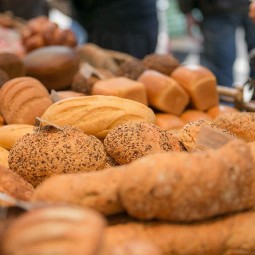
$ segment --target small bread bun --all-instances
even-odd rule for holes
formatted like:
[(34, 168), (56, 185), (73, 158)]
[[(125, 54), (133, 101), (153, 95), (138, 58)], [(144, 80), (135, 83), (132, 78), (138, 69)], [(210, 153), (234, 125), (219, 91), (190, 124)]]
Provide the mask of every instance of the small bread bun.
[(41, 81), (44, 86), (48, 89), (62, 90), (67, 88), (71, 86), (72, 80), (79, 67), (79, 59), (78, 55), (75, 50), (69, 47), (65, 46), (47, 46), (35, 50), (27, 54), (24, 58), (24, 62), (27, 74), (29, 76), (36, 78)]
[(50, 254), (59, 255), (93, 255), (97, 254), (98, 248), (103, 244), (101, 244), (104, 231), (105, 221), (98, 213), (89, 209), (83, 209), (75, 207), (61, 206), (47, 206), (29, 211), (13, 221), (8, 227), (3, 238), (3, 254), (18, 255)]
[[(0, 192), (2, 192), (21, 200), (29, 200), (31, 197), (34, 191), (32, 185), (27, 182), (17, 174), (9, 169), (2, 165), (0, 165)], [(6, 204), (0, 202), (0, 206)]]
[(179, 117), (173, 114), (161, 113), (157, 113), (155, 114), (156, 118), (156, 125), (158, 125), (161, 129), (166, 130), (174, 130), (182, 128), (186, 123), (187, 122), (183, 120)]
[(53, 175), (63, 173), (70, 173), (94, 171), (101, 169), (105, 166), (106, 160), (106, 153), (103, 145), (100, 140), (99, 140), (93, 136), (89, 136), (83, 133), (83, 131), (76, 127), (66, 126), (61, 130), (51, 127), (48, 129), (32, 134), (28, 134), (19, 139), (14, 145), (10, 151), (9, 158), (9, 165), (11, 169), (17, 173), (34, 186), (36, 186), (47, 178)]
[(28, 124), (33, 125), (35, 121), (35, 117), (40, 117), (45, 111), (52, 103), (50, 96), (48, 92), (41, 82), (36, 79), (29, 77), (18, 77), (10, 80), (4, 84), (0, 91), (0, 110), (7, 124)]
[(239, 110), (233, 107), (227, 105), (219, 104), (221, 105), (217, 105), (209, 109), (207, 112), (213, 119), (222, 114), (232, 112), (239, 112)]
[(199, 120), (205, 120), (212, 121), (213, 119), (210, 115), (202, 111), (190, 109), (191, 110), (187, 110), (180, 115), (180, 118), (186, 123)]
[(110, 131), (105, 138), (104, 143), (107, 152), (118, 164), (125, 164), (130, 162), (136, 159), (152, 153), (159, 152), (171, 151), (173, 149), (166, 132), (162, 130), (154, 124), (142, 122), (143, 123), (125, 123), (118, 126)]

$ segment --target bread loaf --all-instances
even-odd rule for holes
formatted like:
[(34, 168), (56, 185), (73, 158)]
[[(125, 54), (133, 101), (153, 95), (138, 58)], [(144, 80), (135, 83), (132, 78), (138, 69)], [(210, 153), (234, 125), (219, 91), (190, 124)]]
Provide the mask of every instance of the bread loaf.
[(213, 119), (210, 115), (204, 112), (199, 110), (190, 109), (185, 111), (180, 115), (181, 120), (182, 119), (186, 123), (195, 121), (202, 120), (212, 121)]
[(255, 216), (255, 212), (246, 212), (243, 213), (231, 215), (227, 217), (217, 218), (213, 220), (200, 222), (195, 224), (172, 224), (168, 222), (153, 222), (149, 223), (139, 222), (131, 222), (131, 223), (108, 226), (104, 235), (106, 235), (103, 248), (100, 253), (100, 255), (107, 255), (112, 253), (116, 246), (124, 245), (126, 243), (131, 240), (143, 240), (149, 242), (151, 242), (159, 248), (163, 255), (187, 255), (241, 255), (253, 255), (255, 248), (255, 231), (254, 226)]
[(164, 130), (174, 130), (182, 128), (186, 123), (186, 122), (179, 117), (173, 114), (161, 113), (156, 113), (156, 124), (161, 128)]
[(79, 127), (88, 135), (94, 135), (99, 138), (104, 138), (111, 129), (122, 123), (129, 122), (142, 122), (155, 123), (155, 115), (152, 110), (143, 104), (135, 101), (112, 96), (93, 95), (95, 96), (78, 97), (62, 100), (54, 104), (46, 110), (42, 116), (42, 118), (61, 126), (66, 125), (71, 125)]
[(139, 77), (138, 81), (144, 84), (147, 92), (149, 104), (150, 105), (161, 111), (178, 115), (182, 113), (189, 102), (189, 96), (185, 91), (176, 81), (169, 77), (156, 71), (151, 70), (147, 70)]
[(130, 163), (121, 180), (120, 189), (121, 202), (126, 211), (133, 217), (140, 219), (156, 219), (184, 222), (188, 222), (207, 219), (216, 216), (250, 209), (254, 207), (255, 177), (253, 158), (248, 145), (244, 141), (235, 140), (216, 150), (211, 150), (201, 153), (195, 153), (191, 154), (184, 152), (153, 154)]
[(62, 255), (69, 255), (73, 254), (78, 255), (93, 255), (97, 254), (98, 249), (101, 245), (105, 221), (101, 216), (92, 210), (68, 207), (64, 206), (53, 206), (49, 207), (44, 207), (27, 212), (12, 222), (4, 233), (2, 253), (4, 255), (43, 255), (47, 254)]
[(52, 103), (50, 96), (48, 92), (44, 86), (37, 80), (33, 78), (29, 77), (22, 77), (18, 78), (15, 78), (11, 80), (4, 84), (0, 91), (0, 110), (7, 124), (29, 124), (33, 125), (35, 121), (35, 117), (40, 117), (43, 113)]
[[(31, 184), (30, 184), (20, 177), (19, 175), (7, 168), (2, 165), (0, 165), (0, 192), (2, 192), (12, 196), (15, 198), (22, 200), (29, 200), (34, 190)], [(6, 204), (6, 203), (0, 201), (0, 206), (2, 206)]]
[(5, 125), (1, 127), (0, 128), (0, 146), (8, 150), (10, 150), (16, 141), (20, 138), (26, 134), (32, 134), (34, 131), (34, 126), (26, 124), (8, 124), (10, 125)]
[(148, 105), (146, 90), (144, 84), (140, 82), (131, 80), (131, 79), (123, 77), (115, 77), (117, 78), (113, 78), (100, 81), (96, 82), (93, 87), (92, 90), (91, 94), (94, 95), (119, 96), (118, 97), (129, 99), (132, 100)]
[(9, 159), (9, 165), (11, 169), (17, 173), (34, 186), (36, 186), (50, 176), (62, 173), (70, 173), (96, 171), (104, 168), (106, 161), (106, 153), (103, 144), (95, 137), (84, 134), (83, 131), (78, 128), (66, 126), (61, 130), (52, 127), (33, 134), (27, 134), (19, 139), (10, 150)]
[(233, 133), (237, 135), (236, 136), (249, 142), (254, 141), (255, 141), (255, 113), (253, 112), (235, 112), (231, 113), (226, 113), (218, 116), (214, 121), (215, 124), (221, 128), (224, 129), (228, 130)]
[[(31, 200), (38, 203), (39, 201), (57, 204), (60, 203), (85, 207), (89, 207), (94, 209), (105, 215), (110, 215), (123, 212), (123, 208), (120, 202), (118, 190), (121, 176), (122, 176), (122, 167), (115, 168), (111, 168), (97, 172), (55, 175), (49, 178), (39, 185), (35, 190), (35, 192)], [(58, 188), (55, 187), (57, 183)]]
[(171, 77), (179, 83), (187, 92), (191, 98), (191, 102), (194, 108), (202, 111), (207, 110), (212, 107), (218, 105), (218, 101), (217, 84), (215, 75), (208, 69), (199, 65), (184, 65), (177, 68), (172, 72)]

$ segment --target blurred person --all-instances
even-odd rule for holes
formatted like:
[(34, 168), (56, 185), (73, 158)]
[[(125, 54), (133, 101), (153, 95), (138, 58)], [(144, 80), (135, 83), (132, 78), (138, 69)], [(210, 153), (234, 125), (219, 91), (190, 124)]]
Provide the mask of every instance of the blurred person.
[(9, 11), (14, 15), (17, 17), (24, 18), (22, 19), (28, 20), (34, 18), (38, 16), (48, 16), (49, 11), (49, 7), (47, 1), (47, 0), (19, 0), (0, 0), (0, 12), (5, 12)]
[[(200, 28), (203, 35), (203, 41), (204, 51), (201, 57), (201, 64), (208, 67), (217, 76), (218, 84), (226, 86), (232, 87), (234, 82), (233, 73), (233, 68), (236, 57), (236, 31), (238, 27), (243, 27), (245, 34), (245, 40), (248, 52), (255, 48), (255, 25), (250, 18), (248, 14), (250, 1), (248, 0), (179, 0), (180, 8), (184, 13), (189, 14), (195, 9), (199, 9), (202, 13), (203, 17), (200, 23)], [(251, 67), (251, 76), (254, 76), (254, 71)]]
[(128, 0), (71, 0), (73, 12), (73, 18), (79, 22), (87, 32), (88, 42), (93, 43), (101, 47), (130, 54), (138, 58), (142, 58), (146, 55), (154, 52), (157, 44), (158, 30), (158, 24), (156, 4), (156, 0), (140, 0), (138, 1)]

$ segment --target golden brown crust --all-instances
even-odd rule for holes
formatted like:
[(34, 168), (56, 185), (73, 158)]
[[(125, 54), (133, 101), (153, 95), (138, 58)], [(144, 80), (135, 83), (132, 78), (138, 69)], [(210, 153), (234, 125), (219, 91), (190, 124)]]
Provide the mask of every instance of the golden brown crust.
[(148, 70), (143, 72), (141, 76), (139, 77), (138, 81), (144, 84), (147, 92), (149, 104), (159, 110), (167, 113), (171, 113), (177, 115), (181, 114), (189, 102), (189, 97), (187, 93), (175, 80), (168, 76), (153, 70)]
[(87, 207), (92, 208), (106, 215), (110, 215), (124, 211), (121, 205), (118, 192), (120, 180), (122, 175), (122, 171), (120, 167), (116, 167), (97, 172), (83, 173), (75, 174), (59, 175), (51, 177), (38, 186), (35, 190), (32, 200), (35, 201), (43, 201), (53, 203), (62, 203)]
[(42, 118), (61, 126), (66, 125), (72, 125), (81, 128), (86, 134), (93, 135), (99, 138), (104, 138), (110, 130), (120, 124), (127, 122), (142, 122), (155, 123), (155, 114), (150, 108), (138, 102), (122, 98), (111, 96), (94, 95), (96, 96), (77, 97), (73, 98), (65, 99), (55, 103), (44, 112)]
[(154, 124), (142, 122), (143, 123), (126, 123), (119, 125), (108, 133), (104, 141), (105, 148), (107, 152), (117, 163), (121, 164), (125, 164), (142, 157), (146, 155), (152, 154), (157, 152), (161, 152), (172, 151), (174, 146), (172, 146), (171, 142), (168, 137), (166, 132)]
[(187, 110), (180, 115), (180, 118), (186, 123), (199, 120), (205, 120), (212, 121), (213, 119), (210, 115), (202, 111), (191, 109), (189, 110)]
[(101, 169), (104, 167), (106, 160), (106, 153), (103, 144), (96, 138), (92, 136), (88, 136), (81, 131), (83, 130), (69, 126), (67, 126), (60, 130), (53, 128), (32, 134), (28, 134), (20, 138), (15, 144), (10, 151), (9, 158), (9, 165), (12, 170), (16, 172), (33, 185), (37, 185), (47, 178), (53, 175), (63, 173), (70, 173), (94, 171)]
[(178, 225), (165, 222), (160, 222), (142, 223), (136, 222), (107, 227), (106, 231), (106, 235), (103, 248), (99, 255), (104, 255), (111, 254), (111, 252), (116, 246), (121, 245), (131, 240), (136, 239), (151, 242), (159, 248), (163, 255), (175, 254), (176, 255), (228, 255), (250, 255), (254, 254), (255, 248), (255, 230), (254, 228), (255, 212), (247, 212), (234, 215), (228, 217), (218, 218), (212, 221), (206, 221), (195, 224)]
[(195, 109), (204, 111), (216, 105), (218, 105), (218, 101), (217, 84), (215, 75), (208, 69), (202, 66), (198, 65), (184, 65), (177, 68), (172, 72), (171, 77), (177, 81), (187, 92), (191, 98), (191, 102), (194, 108)]
[(232, 113), (229, 113), (223, 114), (217, 117), (214, 121), (215, 124), (221, 128), (224, 129), (228, 130), (233, 133), (238, 137), (243, 139), (248, 142), (255, 141), (255, 113), (251, 112), (236, 112)]
[(130, 164), (125, 172), (120, 185), (120, 193), (122, 205), (131, 216), (141, 219), (152, 219), (154, 218), (175, 221), (183, 221), (187, 222), (191, 221), (207, 219), (214, 216), (240, 211), (254, 207), (254, 168), (253, 159), (250, 150), (246, 142), (235, 140), (217, 150), (210, 150), (203, 152), (190, 154), (185, 152), (165, 153), (159, 153), (147, 156)]
[(100, 215), (93, 211), (88, 209), (84, 209), (61, 206), (52, 206), (33, 210), (24, 214), (15, 220), (10, 224), (5, 232), (3, 240), (3, 254), (7, 255), (31, 255), (35, 254), (40, 255), (46, 254), (63, 255), (68, 255), (72, 254), (79, 255), (93, 255), (97, 254), (102, 241), (103, 232), (105, 224), (104, 220)]
[(8, 162), (9, 151), (5, 149), (2, 147), (0, 147), (0, 165), (4, 166), (8, 168), (9, 167)]
[[(30, 199), (32, 195), (34, 190), (31, 184), (30, 184), (23, 179), (17, 174), (9, 169), (1, 165), (0, 166), (0, 192), (3, 192), (12, 196), (18, 199), (24, 200), (28, 200)], [(0, 202), (0, 206), (5, 204), (1, 202)]]
[(22, 77), (18, 78), (15, 78), (11, 80), (4, 84), (0, 91), (0, 109), (3, 116), (7, 124), (29, 124), (33, 125), (35, 121), (35, 117), (40, 117), (43, 113), (52, 103), (50, 96), (48, 92), (41, 82), (33, 78), (29, 77)]
[[(178, 137), (180, 141), (188, 151), (199, 151), (208, 149), (204, 146), (199, 144), (198, 138), (202, 127), (209, 127), (218, 132), (229, 136), (235, 138), (235, 135), (229, 131), (225, 129), (219, 128), (217, 125), (210, 121), (204, 120), (200, 119), (202, 120), (193, 121), (188, 123), (180, 130), (179, 129)], [(210, 137), (208, 137), (209, 141)]]
[(214, 119), (218, 116), (224, 114), (224, 113), (235, 112), (239, 112), (239, 110), (233, 107), (226, 105), (220, 104), (218, 105), (213, 107), (208, 110), (207, 113)]
[(156, 124), (161, 128), (164, 130), (175, 130), (183, 127), (186, 123), (186, 122), (179, 117), (175, 115), (171, 114), (163, 113), (156, 113)]

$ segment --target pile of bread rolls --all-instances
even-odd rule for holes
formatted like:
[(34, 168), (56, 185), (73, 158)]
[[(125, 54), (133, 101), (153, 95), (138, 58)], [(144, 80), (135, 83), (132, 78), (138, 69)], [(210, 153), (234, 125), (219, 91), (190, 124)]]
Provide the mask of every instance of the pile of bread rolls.
[[(182, 65), (171, 55), (150, 54), (141, 61), (125, 54), (106, 50), (89, 44), (74, 48), (63, 46), (48, 46), (33, 50), (21, 59), (7, 58), (0, 67), (8, 76), (0, 88), (0, 211), (0, 245), (0, 254), (7, 255), (71, 255), (139, 255), (238, 255), (253, 255), (255, 250), (255, 214), (253, 210), (255, 206), (255, 112), (242, 112), (219, 103), (216, 78), (208, 69), (199, 65)], [(24, 208), (14, 215), (7, 213), (18, 207)]]

